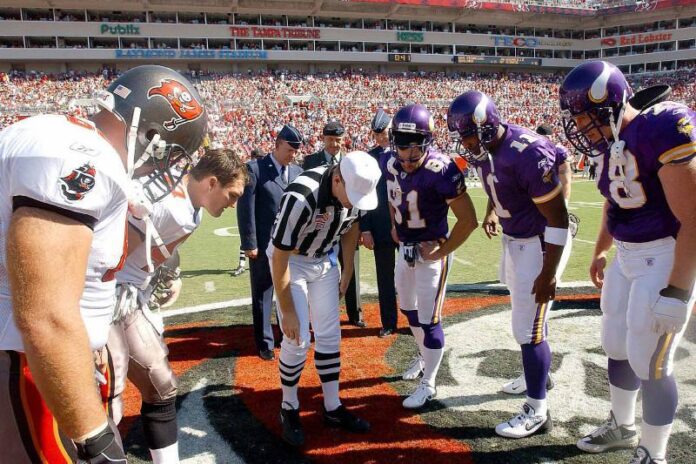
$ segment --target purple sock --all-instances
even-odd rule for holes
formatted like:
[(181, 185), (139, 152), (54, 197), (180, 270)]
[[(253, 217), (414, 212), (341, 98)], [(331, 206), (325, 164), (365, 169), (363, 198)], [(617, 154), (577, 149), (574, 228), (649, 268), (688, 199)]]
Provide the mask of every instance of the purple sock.
[(641, 382), (643, 397), (642, 403), (643, 407), (643, 420), (647, 423), (653, 426), (661, 426), (671, 424), (674, 419), (678, 402), (678, 394), (676, 382), (673, 376), (671, 375), (658, 380), (644, 380)]
[(537, 399), (541, 400), (546, 398), (546, 386), (547, 378), (550, 368), (552, 355), (548, 344), (545, 340), (538, 344), (527, 344), (521, 345), (524, 373), (527, 386), (527, 396), (533, 399)]
[(424, 347), (431, 349), (440, 349), (444, 347), (444, 341), (445, 339), (444, 332), (440, 323), (434, 324), (420, 324), (424, 332)]
[(641, 382), (631, 367), (628, 360), (616, 360), (608, 357), (608, 373), (609, 383), (614, 386), (629, 391), (635, 391), (639, 389), (641, 385)]
[(406, 317), (410, 326), (413, 327), (419, 327), (420, 325), (418, 319), (418, 311), (406, 311), (402, 309), (401, 311)]

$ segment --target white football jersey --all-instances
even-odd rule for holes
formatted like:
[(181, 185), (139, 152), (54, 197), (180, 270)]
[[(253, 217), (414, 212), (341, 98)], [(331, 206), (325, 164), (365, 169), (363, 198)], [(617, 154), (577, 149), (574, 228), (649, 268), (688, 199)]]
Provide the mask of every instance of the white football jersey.
[(93, 230), (93, 238), (86, 273), (84, 290), (80, 302), (81, 312), (93, 350), (102, 347), (107, 340), (115, 295), (115, 270), (123, 264), (125, 241), (128, 178), (122, 161), (118, 153), (89, 122), (70, 117), (55, 115), (40, 115), (23, 120), (0, 132), (0, 350), (24, 351), (21, 336), (14, 322), (8, 279), (5, 241), (13, 210), (23, 205), (54, 209), (89, 225)]
[[(202, 214), (200, 209), (194, 209), (183, 181), (172, 193), (153, 205), (153, 209), (150, 218), (159, 235), (171, 255), (179, 245), (200, 225)], [(118, 283), (126, 283), (141, 288), (148, 282), (152, 274), (148, 272), (147, 265), (145, 240), (129, 254), (123, 269), (116, 274)], [(151, 254), (152, 264), (155, 269), (164, 262), (165, 258), (158, 248), (153, 240), (151, 244)], [(145, 230), (145, 222), (129, 217), (130, 224), (144, 234)]]

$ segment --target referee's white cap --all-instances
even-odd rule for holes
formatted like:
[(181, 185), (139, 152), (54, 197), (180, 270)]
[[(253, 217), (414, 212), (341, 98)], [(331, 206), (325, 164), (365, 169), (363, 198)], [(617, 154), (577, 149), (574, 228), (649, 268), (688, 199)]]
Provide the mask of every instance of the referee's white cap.
[(344, 156), (340, 162), (340, 171), (345, 183), (346, 193), (353, 207), (363, 210), (375, 210), (378, 204), (378, 199), (376, 191), (377, 184), (381, 176), (381, 171), (377, 162), (372, 156), (362, 151), (353, 151)]

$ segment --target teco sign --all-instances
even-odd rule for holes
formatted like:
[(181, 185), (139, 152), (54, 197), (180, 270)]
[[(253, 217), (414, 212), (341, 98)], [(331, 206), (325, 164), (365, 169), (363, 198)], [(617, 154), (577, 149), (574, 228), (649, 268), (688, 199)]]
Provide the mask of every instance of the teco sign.
[(262, 27), (256, 26), (230, 26), (229, 29), (232, 37), (265, 38), (314, 39), (320, 39), (320, 30), (315, 28)]
[(660, 42), (672, 40), (672, 33), (657, 33), (651, 34), (638, 34), (629, 36), (615, 37), (606, 37), (601, 39), (601, 45), (609, 47), (624, 46)]
[(572, 42), (568, 40), (528, 37), (494, 36), (494, 46), (535, 48), (540, 46), (563, 47), (568, 47), (572, 45)]

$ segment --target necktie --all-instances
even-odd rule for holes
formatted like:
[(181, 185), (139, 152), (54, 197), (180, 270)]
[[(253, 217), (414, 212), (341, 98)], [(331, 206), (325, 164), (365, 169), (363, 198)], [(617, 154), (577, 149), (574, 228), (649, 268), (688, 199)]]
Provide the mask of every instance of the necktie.
[(287, 175), (287, 167), (283, 165), (281, 166), (280, 175), (282, 180), (286, 183), (288, 182)]

